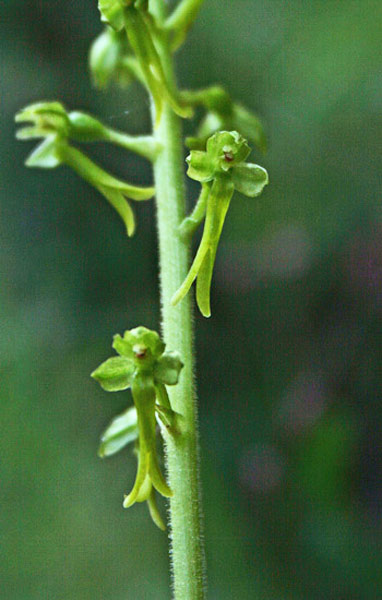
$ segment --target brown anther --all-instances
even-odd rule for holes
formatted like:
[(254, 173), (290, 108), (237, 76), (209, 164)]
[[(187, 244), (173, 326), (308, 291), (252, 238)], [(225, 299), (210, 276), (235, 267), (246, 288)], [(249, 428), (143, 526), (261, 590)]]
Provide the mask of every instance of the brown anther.
[(225, 150), (224, 155), (224, 159), (228, 162), (232, 162), (234, 160), (234, 156), (233, 156), (232, 152), (226, 152)]
[(142, 359), (146, 357), (147, 351), (147, 347), (137, 345), (133, 347), (133, 350), (135, 354), (138, 359)]

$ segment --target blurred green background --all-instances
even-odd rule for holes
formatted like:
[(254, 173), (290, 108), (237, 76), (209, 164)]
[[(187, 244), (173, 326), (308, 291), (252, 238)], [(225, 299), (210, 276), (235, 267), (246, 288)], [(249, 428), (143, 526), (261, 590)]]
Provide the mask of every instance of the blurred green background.
[[(265, 158), (254, 152), (253, 159), (268, 168), (272, 182), (258, 201), (235, 197), (228, 217), (215, 270), (212, 320), (195, 317), (202, 449), (202, 468), (210, 600), (361, 600), (381, 597), (382, 523), (381, 354), (380, 350), (382, 226), (378, 190), (382, 79), (377, 70), (382, 4), (374, 1), (207, 0), (198, 21), (179, 57), (179, 78), (182, 86), (197, 87), (221, 81), (235, 98), (257, 112), (266, 124), (270, 148)], [(148, 131), (148, 103), (138, 87), (102, 93), (91, 87), (87, 69), (87, 49), (101, 28), (95, 0), (69, 1), (5, 0), (1, 8), (0, 290), (2, 539), (5, 545), (1, 564), (2, 598), (9, 600), (166, 600), (170, 598), (166, 537), (150, 522), (145, 505), (122, 510), (122, 497), (132, 484), (136, 461), (129, 451), (102, 462), (96, 455), (99, 433), (130, 399), (124, 392), (108, 397), (88, 376), (109, 355), (112, 334), (140, 324), (158, 327), (157, 252), (153, 208), (150, 203), (137, 209), (138, 229), (134, 239), (126, 240), (122, 224), (100, 196), (65, 168), (47, 173), (22, 167), (30, 145), (15, 142), (13, 114), (27, 103), (41, 99), (62, 99), (67, 105), (99, 114), (107, 124), (134, 132)], [(90, 153), (116, 173), (144, 184), (152, 177), (144, 162), (120, 151), (91, 147)], [(196, 188), (190, 186), (190, 204)]]

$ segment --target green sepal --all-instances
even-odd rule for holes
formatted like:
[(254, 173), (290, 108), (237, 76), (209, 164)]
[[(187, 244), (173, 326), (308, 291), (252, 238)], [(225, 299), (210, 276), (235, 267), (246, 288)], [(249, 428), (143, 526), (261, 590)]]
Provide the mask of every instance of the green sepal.
[(118, 32), (124, 27), (124, 2), (119, 0), (98, 0), (98, 8), (101, 14), (101, 21), (109, 25)]
[(137, 412), (135, 407), (130, 407), (128, 410), (114, 418), (102, 435), (101, 438), (101, 443), (98, 452), (98, 456), (102, 458), (114, 455), (130, 443), (135, 442), (138, 438)]
[(17, 113), (15, 117), (16, 123), (31, 122), (33, 125), (21, 130), (17, 132), (18, 139), (26, 139), (40, 137), (47, 137), (56, 134), (64, 138), (68, 137), (70, 126), (68, 117), (64, 106), (59, 102), (40, 102), (29, 105)]
[(97, 381), (105, 391), (114, 392), (125, 390), (131, 387), (133, 374), (135, 369), (134, 363), (126, 357), (119, 356), (110, 358), (100, 365), (96, 370), (91, 373), (91, 377)]
[(214, 176), (215, 169), (213, 168), (215, 167), (214, 163), (205, 151), (193, 150), (190, 154), (186, 159), (188, 166), (187, 174), (190, 178), (200, 182), (207, 182), (212, 180)]
[(269, 183), (269, 179), (267, 171), (262, 167), (258, 165), (250, 163), (245, 163), (235, 166), (232, 170), (232, 180), (237, 191), (248, 197), (255, 197), (261, 194), (265, 186)]
[(32, 152), (25, 161), (25, 165), (28, 167), (35, 167), (49, 169), (53, 169), (62, 164), (62, 160), (58, 151), (56, 136), (49, 136), (40, 143)]
[(154, 368), (154, 377), (155, 381), (163, 384), (170, 385), (176, 385), (178, 382), (180, 373), (184, 365), (180, 358), (179, 352), (166, 352), (156, 361)]

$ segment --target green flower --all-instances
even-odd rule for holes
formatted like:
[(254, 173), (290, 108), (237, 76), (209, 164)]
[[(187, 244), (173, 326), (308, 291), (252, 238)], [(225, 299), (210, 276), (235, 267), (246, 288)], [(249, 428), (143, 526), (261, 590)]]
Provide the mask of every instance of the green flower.
[(206, 151), (193, 150), (187, 159), (189, 177), (202, 183), (201, 194), (192, 214), (184, 220), (180, 227), (181, 236), (190, 236), (205, 218), (205, 224), (202, 239), (197, 253), (186, 278), (172, 298), (173, 305), (181, 301), (188, 292), (195, 279), (197, 280), (196, 289), (197, 303), (202, 314), (207, 317), (211, 316), (210, 301), (210, 290), (215, 258), (226, 215), (235, 189), (245, 195), (252, 198), (258, 196), (269, 182), (268, 175), (265, 169), (257, 165), (244, 162), (251, 151), (245, 139), (236, 131), (229, 132), (224, 131), (214, 134), (207, 142)]
[[(125, 498), (123, 505), (127, 508), (136, 502), (148, 501), (151, 514), (155, 514), (154, 488), (165, 497), (173, 495), (160, 470), (156, 447), (156, 412), (160, 418), (163, 410), (171, 413), (171, 407), (165, 385), (177, 385), (183, 364), (177, 352), (165, 352), (165, 345), (157, 333), (142, 326), (124, 333), (123, 337), (116, 335), (113, 340), (113, 347), (119, 355), (111, 358), (100, 365), (92, 374), (104, 390), (112, 392), (131, 389), (137, 417), (138, 443), (138, 469), (133, 489)], [(116, 444), (120, 446), (121, 436), (130, 441), (132, 433), (131, 420), (127, 423), (121, 420), (108, 430), (107, 439), (108, 445), (102, 448), (112, 454)], [(118, 441), (113, 437), (116, 433)]]
[(129, 184), (110, 175), (91, 160), (83, 153), (69, 144), (69, 139), (85, 142), (108, 139), (108, 130), (103, 124), (93, 117), (84, 113), (76, 111), (68, 113), (62, 104), (58, 102), (45, 102), (30, 105), (18, 113), (14, 119), (19, 123), (31, 123), (17, 132), (16, 137), (23, 140), (42, 138), (44, 139), (29, 156), (25, 164), (30, 167), (53, 168), (62, 165), (67, 165), (102, 194), (119, 214), (125, 225), (129, 236), (133, 235), (135, 228), (135, 221), (133, 212), (127, 199), (139, 201), (150, 199), (156, 191), (152, 187), (144, 188)]

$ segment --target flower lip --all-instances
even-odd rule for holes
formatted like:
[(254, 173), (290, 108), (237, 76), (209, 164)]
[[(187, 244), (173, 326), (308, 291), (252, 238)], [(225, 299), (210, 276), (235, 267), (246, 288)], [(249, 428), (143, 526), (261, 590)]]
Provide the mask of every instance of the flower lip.
[(234, 157), (232, 151), (225, 151), (223, 152), (224, 156), (224, 160), (228, 162), (232, 162), (234, 159)]
[(132, 349), (135, 355), (138, 359), (142, 359), (146, 358), (148, 348), (145, 346), (141, 344), (135, 344)]

